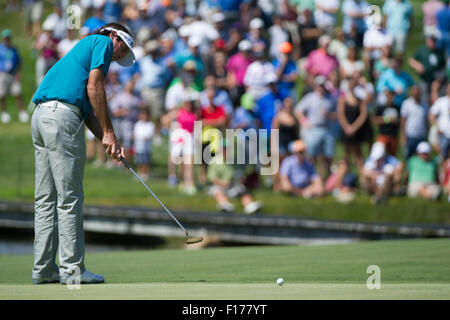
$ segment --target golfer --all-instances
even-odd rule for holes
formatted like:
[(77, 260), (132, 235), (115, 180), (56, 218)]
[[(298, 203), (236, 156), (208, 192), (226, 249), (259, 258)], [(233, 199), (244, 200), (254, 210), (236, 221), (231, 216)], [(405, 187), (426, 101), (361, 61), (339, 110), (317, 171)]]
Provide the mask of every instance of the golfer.
[[(124, 150), (117, 140), (108, 114), (104, 83), (111, 61), (116, 61), (123, 66), (130, 66), (136, 61), (132, 49), (134, 41), (129, 31), (120, 24), (111, 23), (102, 27), (94, 34), (83, 39), (49, 70), (33, 97), (33, 101), (37, 106), (33, 114), (31, 124), (33, 145), (35, 150), (35, 222), (34, 263), (32, 271), (32, 283), (37, 284), (59, 282), (64, 284), (79, 275), (78, 280), (82, 283), (104, 283), (104, 276), (94, 274), (86, 270), (84, 263), (85, 255), (82, 210), (84, 195), (82, 186), (86, 154), (85, 156), (84, 124), (101, 140), (107, 154), (117, 161), (124, 156)], [(54, 260), (59, 249), (59, 268)]]

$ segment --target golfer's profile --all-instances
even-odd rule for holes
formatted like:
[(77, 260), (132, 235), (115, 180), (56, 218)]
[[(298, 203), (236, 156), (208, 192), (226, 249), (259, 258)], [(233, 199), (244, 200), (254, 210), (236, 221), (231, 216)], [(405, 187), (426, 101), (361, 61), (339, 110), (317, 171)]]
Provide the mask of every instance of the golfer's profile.
[[(86, 125), (102, 143), (107, 154), (116, 160), (124, 159), (124, 150), (117, 140), (108, 114), (104, 82), (111, 62), (116, 61), (123, 66), (131, 66), (136, 61), (132, 49), (134, 40), (128, 29), (118, 23), (110, 23), (98, 29), (96, 33), (83, 39), (48, 71), (32, 99), (36, 105), (31, 122), (32, 137), (35, 154), (35, 222), (34, 265), (32, 271), (32, 284), (39, 284), (59, 282), (65, 284), (76, 269), (80, 271), (80, 283), (102, 283), (106, 279), (101, 275), (95, 274), (87, 270), (84, 264), (85, 254), (82, 209), (84, 196), (82, 187), (86, 155), (84, 135)], [(59, 257), (59, 268), (56, 262), (57, 252)]]

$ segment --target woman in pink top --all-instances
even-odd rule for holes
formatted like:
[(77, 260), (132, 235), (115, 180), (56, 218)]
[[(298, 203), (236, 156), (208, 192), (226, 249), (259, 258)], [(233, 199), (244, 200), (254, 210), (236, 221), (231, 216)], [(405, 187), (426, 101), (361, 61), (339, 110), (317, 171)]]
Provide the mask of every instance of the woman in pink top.
[(313, 76), (321, 75), (327, 78), (331, 72), (338, 68), (339, 64), (335, 56), (329, 54), (328, 49), (331, 39), (328, 35), (324, 35), (319, 38), (319, 48), (313, 51), (308, 55), (305, 67), (309, 74)]
[(239, 52), (229, 58), (226, 66), (227, 74), (227, 81), (228, 91), (233, 101), (239, 101), (241, 95), (245, 92), (244, 85), (244, 78), (248, 67), (253, 61), (251, 55), (252, 45), (249, 40), (241, 40), (238, 46)]
[[(160, 119), (165, 127), (171, 127), (172, 122), (176, 123), (177, 128), (170, 133), (170, 160), (175, 164), (182, 164), (183, 168), (183, 178), (184, 182), (182, 189), (186, 194), (193, 195), (197, 192), (194, 181), (193, 172), (194, 138), (193, 134), (195, 121), (200, 118), (199, 115), (200, 110), (197, 106), (198, 97), (198, 93), (194, 92), (184, 94), (186, 95), (185, 99), (182, 107), (172, 110)], [(169, 174), (176, 174), (173, 172)]]

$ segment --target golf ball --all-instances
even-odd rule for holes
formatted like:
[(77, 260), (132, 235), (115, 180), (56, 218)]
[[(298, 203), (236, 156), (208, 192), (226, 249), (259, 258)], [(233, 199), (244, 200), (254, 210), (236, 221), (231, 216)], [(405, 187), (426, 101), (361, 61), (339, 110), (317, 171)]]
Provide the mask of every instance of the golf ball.
[(277, 280), (277, 284), (280, 286), (281, 286), (285, 283), (284, 282), (283, 278), (278, 278)]

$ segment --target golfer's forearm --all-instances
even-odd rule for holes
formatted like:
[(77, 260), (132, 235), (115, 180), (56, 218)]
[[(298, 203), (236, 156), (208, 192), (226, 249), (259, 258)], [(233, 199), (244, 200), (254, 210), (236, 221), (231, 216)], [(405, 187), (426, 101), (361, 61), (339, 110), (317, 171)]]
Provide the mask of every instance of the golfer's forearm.
[(103, 131), (97, 118), (94, 112), (90, 112), (92, 113), (86, 118), (85, 123), (88, 128), (96, 137), (98, 139), (101, 141), (103, 137)]
[(104, 134), (112, 134), (114, 133), (111, 122), (109, 116), (107, 112), (106, 95), (103, 84), (94, 83), (96, 84), (89, 85), (87, 89), (88, 94), (90, 102), (93, 107), (97, 120)]

